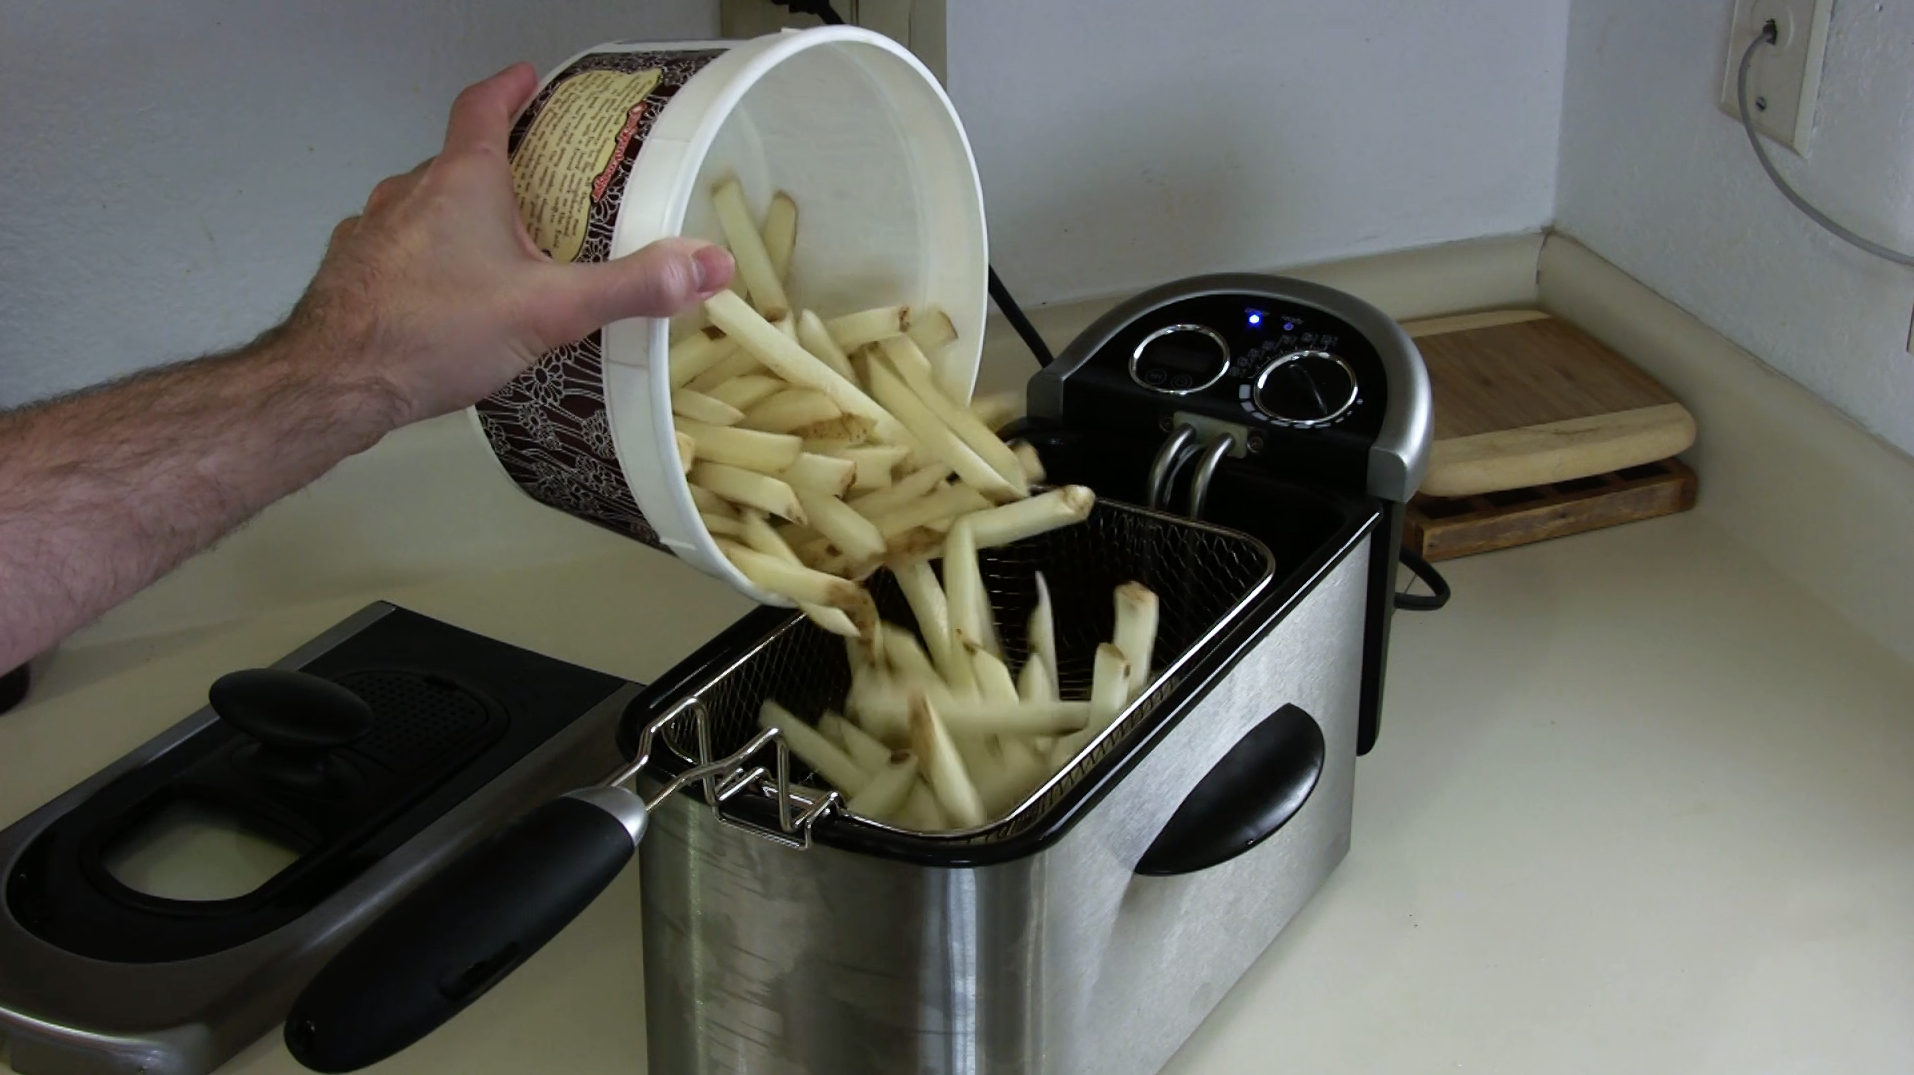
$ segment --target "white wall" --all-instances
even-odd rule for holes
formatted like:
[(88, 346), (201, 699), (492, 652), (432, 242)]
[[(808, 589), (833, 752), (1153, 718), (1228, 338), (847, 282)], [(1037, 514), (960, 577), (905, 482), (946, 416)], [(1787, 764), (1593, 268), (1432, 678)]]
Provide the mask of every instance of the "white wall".
[[(1559, 190), (1559, 228), (1904, 450), (1914, 453), (1914, 359), (1905, 352), (1914, 295), (1914, 273), (1848, 248), (1789, 206), (1761, 172), (1738, 123), (1715, 107), (1732, 0), (1573, 0)], [(1834, 218), (1904, 251), (1914, 246), (1914, 4), (1836, 0), (1815, 126), (1806, 161), (1770, 145), (1784, 174)]]
[(0, 6), (0, 270), (0, 407), (244, 341), (281, 318), (306, 284), (333, 223), (357, 210), (375, 182), (436, 152), (450, 101), (461, 87), (522, 58), (546, 69), (579, 49), (613, 38), (704, 38), (716, 32), (716, 0), (462, 0), (85, 0), (9, 0)]
[(1569, 0), (1184, 0), (953, 0), (948, 6), (947, 81), (979, 160), (989, 216), (993, 263), (1018, 298), (1036, 302), (1105, 294), (1204, 271), (1258, 269), (1544, 227), (1553, 217), (1558, 128)]

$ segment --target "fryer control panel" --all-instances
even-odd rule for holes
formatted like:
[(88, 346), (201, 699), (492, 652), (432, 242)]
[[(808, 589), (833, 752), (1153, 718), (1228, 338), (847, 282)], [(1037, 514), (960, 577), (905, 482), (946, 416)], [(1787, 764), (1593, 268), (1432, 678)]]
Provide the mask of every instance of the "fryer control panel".
[(1064, 423), (1155, 439), (1194, 416), (1204, 425), (1243, 430), (1241, 455), (1293, 473), (1348, 477), (1357, 481), (1386, 409), (1387, 382), (1381, 360), (1367, 338), (1336, 315), (1303, 303), (1263, 295), (1210, 293), (1170, 302), (1143, 315), (1114, 332), (1085, 362), (1064, 374)]

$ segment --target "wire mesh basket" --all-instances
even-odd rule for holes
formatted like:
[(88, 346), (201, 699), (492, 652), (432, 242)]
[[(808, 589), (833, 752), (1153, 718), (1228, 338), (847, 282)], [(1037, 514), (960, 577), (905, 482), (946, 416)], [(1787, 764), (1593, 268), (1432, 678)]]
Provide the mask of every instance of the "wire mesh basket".
[[(784, 792), (765, 766), (705, 781), (705, 797), (715, 807), (742, 794), (780, 801), (780, 817), (831, 815), (828, 823), (954, 844), (1008, 840), (1037, 824), (1079, 781), (1136, 741), (1167, 713), (1161, 703), (1174, 693), (1191, 658), (1253, 605), (1274, 578), (1275, 561), (1266, 546), (1247, 535), (1118, 503), (1099, 502), (1086, 522), (980, 553), (980, 564), (1006, 662), (1016, 668), (1028, 654), (1026, 626), (1037, 601), (1035, 575), (1043, 572), (1054, 609), (1060, 693), (1066, 698), (1088, 699), (1097, 647), (1112, 637), (1115, 618), (1113, 590), (1125, 582), (1141, 582), (1159, 597), (1159, 623), (1150, 684), (1126, 710), (1069, 764), (1030, 792), (1016, 808), (981, 828), (935, 833), (909, 831), (841, 811), (818, 811), (826, 785), (794, 758)], [(691, 683), (672, 708), (695, 719), (668, 721), (662, 731), (664, 749), (651, 764), (659, 776), (670, 777), (741, 749), (759, 733), (759, 708), (769, 699), (813, 723), (826, 711), (842, 711), (852, 680), (845, 642), (795, 613), (700, 682)], [(915, 618), (892, 577), (880, 571), (868, 584), (885, 621), (914, 628)]]

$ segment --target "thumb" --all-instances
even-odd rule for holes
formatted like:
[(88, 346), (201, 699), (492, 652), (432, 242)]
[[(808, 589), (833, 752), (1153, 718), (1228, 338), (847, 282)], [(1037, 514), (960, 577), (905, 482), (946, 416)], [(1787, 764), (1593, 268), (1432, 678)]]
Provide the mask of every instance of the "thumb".
[(729, 253), (712, 244), (688, 238), (661, 239), (627, 256), (605, 263), (564, 266), (568, 286), (573, 289), (579, 315), (591, 321), (579, 331), (580, 336), (614, 321), (636, 317), (671, 317), (683, 312), (727, 286), (735, 266)]

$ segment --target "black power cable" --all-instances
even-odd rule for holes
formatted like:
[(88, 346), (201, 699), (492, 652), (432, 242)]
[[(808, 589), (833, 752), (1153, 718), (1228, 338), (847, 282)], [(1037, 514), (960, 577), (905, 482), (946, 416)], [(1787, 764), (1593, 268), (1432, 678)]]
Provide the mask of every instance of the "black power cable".
[[(999, 310), (1033, 354), (1040, 366), (1049, 366), (1055, 358), (1047, 345), (995, 272), (994, 267), (988, 267), (988, 293)], [(817, 17), (826, 25), (844, 25), (845, 21), (827, 0), (773, 0), (780, 5), (797, 14), (807, 14)]]

